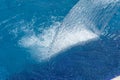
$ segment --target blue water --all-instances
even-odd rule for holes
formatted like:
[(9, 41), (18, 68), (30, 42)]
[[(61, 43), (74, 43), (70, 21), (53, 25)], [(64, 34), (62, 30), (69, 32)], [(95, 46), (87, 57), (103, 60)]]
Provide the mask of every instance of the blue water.
[[(116, 77), (120, 75), (120, 1), (118, 0), (118, 2), (109, 4), (104, 4), (108, 7), (103, 8), (103, 5), (100, 4), (95, 7), (89, 2), (92, 0), (85, 0), (85, 2), (82, 0), (71, 0), (15, 0), (0, 0), (0, 80), (109, 80)], [(73, 35), (76, 33), (72, 33), (69, 37), (66, 33), (62, 34), (66, 31), (70, 32), (75, 29), (76, 32), (80, 29), (75, 26), (81, 25), (82, 22), (85, 25), (87, 29), (96, 34), (99, 38), (95, 39), (95, 40), (83, 42), (83, 44), (79, 44), (79, 43), (72, 45), (74, 42), (80, 40), (77, 37), (72, 41), (67, 45), (67, 39), (68, 41), (72, 40), (71, 35)], [(68, 47), (63, 50), (65, 46), (61, 46), (63, 42)], [(53, 51), (59, 49), (63, 51), (55, 52)], [(90, 26), (94, 24), (95, 28)], [(64, 37), (63, 41), (62, 41), (61, 37)], [(83, 34), (83, 36), (88, 36), (88, 34), (86, 35)], [(81, 7), (82, 6), (85, 8), (81, 9)], [(46, 53), (47, 49), (48, 49), (48, 53)], [(50, 45), (49, 49), (47, 47)], [(62, 30), (63, 29), (62, 33), (60, 33)], [(91, 20), (92, 22), (93, 24), (91, 24)], [(106, 0), (99, 0), (104, 1)], [(52, 53), (52, 58), (51, 56)]]

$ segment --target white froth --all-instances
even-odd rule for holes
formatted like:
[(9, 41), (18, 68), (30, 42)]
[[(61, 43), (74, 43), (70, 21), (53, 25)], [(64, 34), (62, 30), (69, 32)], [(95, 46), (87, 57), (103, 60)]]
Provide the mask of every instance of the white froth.
[(53, 47), (49, 49), (52, 49), (50, 50), (52, 54), (57, 53), (61, 51), (70, 47), (79, 43), (79, 44), (83, 42), (89, 41), (89, 40), (97, 38), (98, 36), (94, 33), (89, 30), (82, 28), (84, 29), (78, 30), (66, 30), (62, 32), (59, 34), (58, 35), (58, 36), (52, 46)]
[[(42, 60), (47, 58), (50, 53), (48, 53), (49, 47), (52, 42), (53, 39), (56, 32), (56, 28), (61, 24), (57, 22), (57, 24), (55, 21), (55, 24), (51, 25), (52, 26), (48, 28), (43, 30), (43, 32), (36, 35), (35, 32), (34, 32), (27, 34), (20, 39), (18, 43), (23, 47), (28, 48), (30, 50), (31, 56), (33, 56), (37, 59)], [(30, 29), (25, 28), (28, 30)]]
[[(46, 33), (39, 36), (34, 35), (28, 36), (24, 36), (19, 42), (19, 44), (25, 47), (26, 48), (30, 48), (32, 51), (32, 55), (35, 56), (36, 56), (37, 60), (39, 57), (40, 61), (42, 59), (46, 59), (51, 57), (55, 55), (61, 51), (62, 51), (72, 46), (77, 44), (77, 43), (81, 44), (80, 43), (93, 39), (97, 38), (98, 36), (92, 32), (86, 29), (76, 30), (63, 31), (62, 33), (58, 34), (59, 35), (56, 40), (53, 44), (51, 44), (54, 36), (55, 35), (54, 31), (55, 33), (55, 29), (53, 28), (51, 28), (47, 31), (45, 31), (49, 33)], [(50, 30), (52, 32), (49, 32)]]
[(120, 76), (118, 76), (116, 77), (110, 80), (120, 80)]
[[(107, 18), (105, 17), (113, 14), (111, 13), (109, 14), (107, 13), (99, 18), (97, 14), (99, 14), (98, 10), (102, 10), (104, 7), (103, 5), (107, 6), (112, 3), (118, 2), (120, 0), (80, 0), (71, 10), (65, 18), (62, 23), (60, 27), (60, 25), (53, 25), (49, 27), (50, 28), (44, 30), (42, 34), (41, 33), (36, 35), (35, 35), (33, 31), (33, 33), (25, 36), (20, 39), (19, 44), (26, 48), (28, 48), (30, 49), (32, 54), (30, 55), (34, 55), (39, 59), (46, 59), (50, 58), (55, 55), (56, 55), (60, 52), (69, 48), (72, 46), (85, 42), (98, 38), (100, 34), (97, 33), (100, 33), (99, 29), (97, 29), (95, 24), (94, 23), (97, 19), (99, 23), (100, 22), (106, 22), (107, 21), (100, 21), (105, 18)], [(114, 9), (113, 7), (110, 7), (110, 10), (108, 7), (106, 11), (110, 11)], [(104, 23), (103, 24), (102, 26), (105, 26)]]

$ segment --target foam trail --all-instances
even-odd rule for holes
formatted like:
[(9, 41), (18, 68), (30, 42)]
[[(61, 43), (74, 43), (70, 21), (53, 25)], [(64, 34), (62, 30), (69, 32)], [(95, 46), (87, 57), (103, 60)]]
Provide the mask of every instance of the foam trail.
[(49, 57), (50, 56), (63, 50), (69, 47), (77, 44), (80, 43), (94, 39), (98, 38), (101, 33), (101, 30), (102, 32), (104, 28), (107, 24), (113, 15), (116, 10), (115, 7), (118, 1), (119, 0), (98, 0), (100, 1), (94, 0), (80, 0), (72, 9), (69, 13), (64, 20), (62, 24), (58, 30), (52, 43), (51, 42), (49, 53), (50, 53)]

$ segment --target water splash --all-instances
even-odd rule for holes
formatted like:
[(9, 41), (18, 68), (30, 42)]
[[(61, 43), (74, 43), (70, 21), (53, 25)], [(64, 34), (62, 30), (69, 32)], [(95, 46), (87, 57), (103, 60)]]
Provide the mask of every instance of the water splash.
[[(101, 35), (103, 35), (104, 31), (105, 31), (106, 27), (114, 14), (117, 11), (116, 6), (119, 1), (120, 0), (98, 0), (100, 1), (92, 0), (80, 0), (71, 10), (65, 18), (62, 23), (60, 23), (56, 25), (50, 25), (52, 26), (48, 28), (43, 30), (43, 34), (40, 34), (42, 33), (36, 35), (34, 32), (34, 30), (31, 35), (26, 35), (20, 39), (19, 44), (26, 48), (28, 48), (32, 50), (32, 55), (33, 55), (38, 59), (41, 61), (41, 60), (45, 60), (52, 57), (56, 55), (60, 52), (65, 50), (66, 49), (70, 48), (72, 46), (85, 42), (96, 39)], [(111, 35), (111, 37), (113, 36), (115, 35)]]
[[(42, 33), (37, 34), (36, 35), (34, 31), (33, 31), (30, 33), (24, 36), (20, 39), (18, 43), (20, 44), (18, 45), (22, 45), (21, 46), (29, 49), (32, 56), (33, 57), (36, 59), (42, 61), (40, 60), (44, 60), (49, 57), (47, 56), (51, 54), (49, 52), (48, 54), (49, 47), (52, 42), (53, 39), (56, 33), (57, 28), (59, 27), (61, 23), (59, 22), (54, 22), (51, 26), (45, 29), (42, 29)], [(27, 28), (27, 31), (30, 32), (29, 28)], [(41, 31), (41, 28), (40, 29)]]
[(58, 33), (55, 34), (57, 34), (54, 39), (51, 45), (50, 50), (51, 54), (57, 53), (71, 46), (84, 42), (98, 38), (103, 32), (108, 23), (116, 10), (116, 5), (118, 1), (119, 0), (114, 1), (114, 0), (113, 1), (109, 0), (105, 1), (107, 0), (98, 0), (100, 1), (92, 0), (87, 1), (89, 0), (84, 1), (86, 0), (80, 0), (73, 8), (65, 18), (62, 24), (58, 30)]

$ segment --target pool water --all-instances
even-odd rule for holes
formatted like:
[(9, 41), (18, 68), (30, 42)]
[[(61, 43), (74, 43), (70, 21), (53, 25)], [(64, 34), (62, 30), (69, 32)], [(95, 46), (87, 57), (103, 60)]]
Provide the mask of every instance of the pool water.
[(120, 70), (119, 72), (120, 66), (120, 0), (101, 0), (97, 1), (93, 0), (39, 0), (0, 0), (0, 80), (110, 80), (120, 75)]

